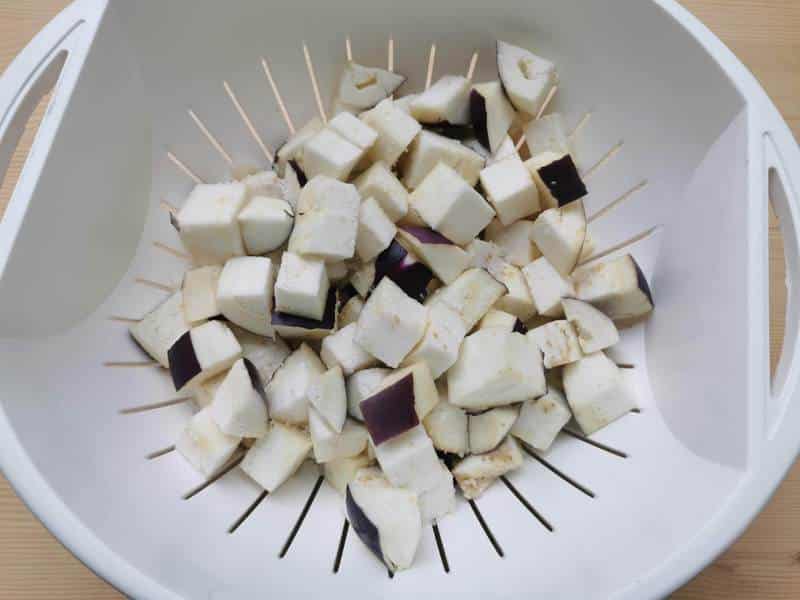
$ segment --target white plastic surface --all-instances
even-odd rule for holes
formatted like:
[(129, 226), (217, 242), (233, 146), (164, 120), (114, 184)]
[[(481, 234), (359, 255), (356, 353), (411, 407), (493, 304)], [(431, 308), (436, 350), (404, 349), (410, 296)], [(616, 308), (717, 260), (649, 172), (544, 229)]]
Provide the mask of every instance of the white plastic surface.
[[(768, 375), (766, 255), (766, 189), (768, 171), (782, 183), (773, 200), (782, 219), (791, 281), (799, 276), (796, 229), (800, 152), (774, 107), (740, 63), (700, 24), (674, 3), (618, 0), (606, 3), (526, 1), (430, 3), (423, 0), (273, 4), (252, 0), (215, 3), (121, 1), (78, 3), (62, 14), (0, 80), (0, 100), (10, 98), (75, 23), (82, 21), (49, 111), (0, 233), (0, 408), (0, 465), (28, 504), (78, 556), (130, 596), (146, 598), (237, 598), (251, 595), (360, 597), (367, 584), (373, 595), (396, 599), (424, 592), (434, 597), (662, 597), (691, 576), (733, 540), (763, 505), (797, 454), (799, 439), (797, 303), (790, 290), (786, 351), (772, 392)], [(413, 569), (391, 579), (350, 531), (338, 575), (331, 570), (342, 524), (341, 497), (323, 484), (285, 558), (277, 558), (319, 472), (312, 466), (265, 500), (233, 536), (225, 531), (259, 494), (257, 486), (236, 471), (187, 502), (180, 497), (200, 480), (175, 452), (148, 463), (143, 455), (172, 443), (191, 412), (189, 404), (123, 417), (118, 409), (172, 398), (168, 376), (156, 368), (106, 368), (102, 362), (143, 359), (113, 314), (138, 318), (165, 295), (135, 282), (138, 277), (174, 285), (187, 264), (153, 247), (152, 242), (180, 245), (159, 202), (180, 204), (193, 184), (164, 158), (170, 149), (208, 182), (228, 177), (228, 167), (185, 114), (192, 107), (240, 165), (263, 165), (263, 155), (221, 87), (227, 79), (267, 144), (274, 150), (287, 136), (258, 60), (266, 56), (297, 126), (314, 114), (314, 100), (304, 70), (300, 41), (307, 40), (323, 92), (330, 91), (343, 61), (345, 34), (351, 33), (355, 59), (383, 66), (390, 32), (397, 42), (396, 68), (410, 77), (402, 93), (418, 89), (424, 79), (428, 45), (437, 42), (436, 74), (465, 71), (473, 48), (481, 50), (476, 80), (493, 78), (495, 38), (526, 44), (557, 62), (563, 82), (554, 104), (571, 126), (591, 110), (578, 158), (585, 169), (623, 138), (623, 152), (591, 178), (587, 210), (592, 215), (645, 177), (649, 187), (590, 225), (599, 252), (661, 225), (631, 249), (651, 281), (657, 308), (650, 322), (625, 331), (615, 359), (635, 365), (643, 412), (625, 417), (592, 437), (629, 455), (625, 460), (563, 435), (545, 459), (594, 492), (592, 500), (531, 459), (509, 479), (556, 528), (550, 534), (499, 484), (477, 502), (506, 556), (499, 561), (466, 503), (439, 524), (452, 571), (445, 576), (429, 528)]]

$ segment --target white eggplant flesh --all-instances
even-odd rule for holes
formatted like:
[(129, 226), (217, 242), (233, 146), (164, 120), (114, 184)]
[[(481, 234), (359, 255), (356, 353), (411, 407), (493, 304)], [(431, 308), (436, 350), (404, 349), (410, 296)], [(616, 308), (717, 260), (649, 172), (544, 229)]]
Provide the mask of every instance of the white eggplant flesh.
[(507, 436), (519, 416), (519, 408), (515, 406), (506, 406), (492, 409), (479, 414), (469, 416), (468, 424), (469, 438), (469, 446), (471, 454), (482, 454), (494, 450), (503, 440)]
[(272, 493), (277, 489), (295, 473), (310, 454), (312, 443), (309, 434), (303, 430), (293, 427), (273, 422), (270, 426), (266, 435), (257, 440), (253, 446), (247, 452), (241, 464), (242, 470), (266, 491)]

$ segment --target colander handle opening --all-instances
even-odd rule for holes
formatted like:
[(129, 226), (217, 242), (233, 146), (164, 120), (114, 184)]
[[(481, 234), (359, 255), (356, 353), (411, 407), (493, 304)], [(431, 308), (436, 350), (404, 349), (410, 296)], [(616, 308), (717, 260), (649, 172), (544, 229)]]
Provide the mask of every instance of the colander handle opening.
[(8, 256), (24, 217), (38, 177), (43, 167), (72, 89), (77, 80), (91, 41), (91, 34), (105, 9), (106, 0), (79, 0), (66, 8), (41, 30), (18, 55), (0, 77), (0, 180), (4, 177), (29, 120), (42, 98), (52, 91), (52, 96), (20, 173), (4, 215), (0, 216), (0, 277), (4, 269)]

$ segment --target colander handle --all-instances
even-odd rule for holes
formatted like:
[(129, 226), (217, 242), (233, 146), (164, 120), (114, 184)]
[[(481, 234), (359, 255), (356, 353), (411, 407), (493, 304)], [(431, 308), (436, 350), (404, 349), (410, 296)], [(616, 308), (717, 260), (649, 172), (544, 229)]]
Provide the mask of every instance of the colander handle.
[(105, 9), (106, 0), (78, 0), (66, 8), (41, 30), (17, 56), (0, 77), (0, 178), (5, 174), (29, 119), (39, 102), (51, 89), (55, 91), (38, 130), (4, 215), (0, 219), (0, 275), (3, 272), (8, 256), (24, 217), (36, 182), (43, 167), (51, 144), (87, 54), (92, 35)]

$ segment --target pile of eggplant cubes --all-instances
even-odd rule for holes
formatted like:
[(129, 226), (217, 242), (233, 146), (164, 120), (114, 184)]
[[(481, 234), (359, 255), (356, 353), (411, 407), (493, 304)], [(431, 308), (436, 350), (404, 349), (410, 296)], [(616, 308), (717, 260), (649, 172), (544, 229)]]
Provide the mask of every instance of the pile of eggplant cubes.
[[(193, 261), (180, 290), (130, 329), (137, 343), (170, 371), (176, 390), (192, 394), (200, 408), (178, 439), (175, 447), (196, 470), (209, 477), (222, 468), (240, 446), (247, 450), (240, 468), (268, 492), (273, 492), (310, 459), (323, 466), (326, 481), (343, 495), (348, 518), (359, 538), (393, 571), (411, 566), (424, 524), (454, 511), (456, 488), (467, 500), (478, 497), (499, 477), (521, 465), (520, 443), (544, 452), (572, 417), (588, 436), (637, 406), (621, 369), (603, 352), (619, 340), (618, 327), (645, 317), (654, 307), (646, 280), (630, 254), (577, 267), (592, 252), (582, 198), (588, 193), (573, 159), (560, 114), (534, 118), (557, 79), (555, 65), (523, 48), (498, 42), (498, 81), (474, 84), (463, 76), (445, 75), (422, 93), (394, 97), (406, 78), (399, 74), (350, 62), (343, 70), (330, 121), (311, 120), (278, 150), (275, 170), (253, 173), (238, 181), (197, 185), (171, 221)], [(517, 151), (515, 142), (524, 134), (528, 143)]]

